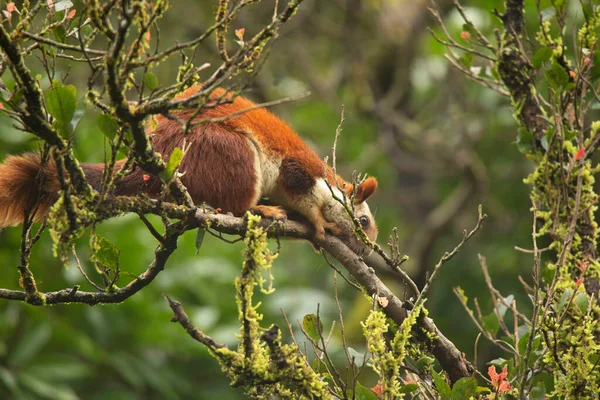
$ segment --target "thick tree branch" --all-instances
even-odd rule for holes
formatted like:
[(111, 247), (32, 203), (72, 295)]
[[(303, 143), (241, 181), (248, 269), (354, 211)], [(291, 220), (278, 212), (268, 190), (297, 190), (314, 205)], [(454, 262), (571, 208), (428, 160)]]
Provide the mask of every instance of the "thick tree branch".
[[(192, 218), (194, 210), (179, 206), (175, 207), (149, 199), (118, 197), (99, 208), (100, 212), (105, 212), (111, 215), (119, 215), (128, 211), (140, 212), (139, 207), (148, 213), (179, 218), (188, 218), (177, 226), (176, 233), (166, 236), (164, 244), (159, 245), (156, 251), (155, 259), (145, 272), (126, 286), (111, 292), (80, 292), (77, 288), (60, 290), (56, 292), (40, 293), (45, 299), (44, 304), (81, 303), (92, 305), (103, 303), (119, 303), (132, 296), (152, 281), (165, 266), (169, 256), (175, 249), (178, 236), (184, 231), (208, 226), (218, 232), (244, 236), (248, 225), (244, 219), (229, 215), (217, 214), (210, 210), (195, 209), (195, 214)], [(304, 239), (325, 250), (338, 260), (365, 289), (368, 294), (387, 298), (390, 303), (382, 310), (399, 326), (408, 315), (403, 303), (377, 276), (374, 269), (366, 264), (364, 260), (350, 249), (339, 238), (329, 235), (323, 240), (315, 241), (312, 229), (296, 221), (274, 222), (264, 219), (258, 224), (271, 236)], [(423, 318), (419, 323), (421, 328), (432, 334), (434, 338), (428, 343), (433, 354), (448, 373), (450, 379), (454, 382), (463, 377), (470, 376), (473, 370), (469, 362), (465, 360), (456, 346), (441, 333), (430, 318)], [(26, 301), (26, 293), (22, 291), (7, 290), (1, 289), (0, 299)]]
[(506, 6), (506, 12), (500, 16), (504, 25), (501, 44), (498, 49), (497, 60), (498, 71), (504, 84), (509, 91), (513, 104), (516, 109), (516, 115), (520, 123), (526, 128), (532, 132), (536, 142), (540, 143), (548, 125), (544, 118), (544, 113), (536, 95), (537, 91), (535, 87), (534, 69), (522, 50), (520, 37), (524, 26), (523, 0), (508, 0)]
[[(158, 246), (155, 252), (155, 258), (145, 272), (124, 287), (108, 291), (89, 292), (79, 291), (79, 286), (74, 287), (52, 292), (43, 293), (39, 291), (37, 297), (42, 299), (42, 302), (29, 303), (36, 305), (50, 305), (66, 303), (81, 303), (89, 305), (119, 303), (124, 301), (138, 292), (152, 282), (156, 277), (164, 268), (169, 257), (177, 247), (177, 239), (184, 231), (181, 223), (178, 227), (174, 227), (173, 233), (165, 237), (164, 242)], [(0, 289), (0, 298), (9, 300), (28, 301), (28, 297), (26, 291), (20, 291), (4, 289)]]
[[(340, 262), (365, 289), (370, 296), (374, 294), (388, 299), (389, 303), (383, 310), (399, 326), (407, 316), (407, 310), (403, 307), (403, 303), (376, 275), (374, 269), (370, 267), (338, 238), (328, 235), (323, 241), (315, 241), (313, 232), (306, 226), (294, 221), (288, 221), (284, 223), (272, 223), (268, 220), (262, 220), (261, 225), (271, 236), (297, 238), (308, 240), (324, 249)], [(435, 339), (431, 342), (433, 354), (447, 372), (450, 378), (454, 382), (463, 377), (471, 376), (473, 369), (469, 362), (463, 358), (461, 353), (452, 342), (441, 333), (430, 318), (425, 318), (419, 322), (422, 328), (435, 335)], [(243, 219), (221, 214), (210, 214), (198, 209), (196, 213), (197, 222), (201, 225), (210, 224), (211, 228), (224, 233), (244, 235), (246, 230), (246, 224)]]

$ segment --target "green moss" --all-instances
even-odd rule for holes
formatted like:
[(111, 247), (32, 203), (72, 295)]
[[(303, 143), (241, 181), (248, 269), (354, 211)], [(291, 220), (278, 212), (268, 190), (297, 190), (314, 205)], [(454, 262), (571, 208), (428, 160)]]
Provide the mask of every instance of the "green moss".
[(368, 351), (372, 354), (372, 358), (369, 363), (373, 370), (379, 375), (386, 398), (403, 398), (404, 394), (400, 393), (401, 385), (401, 379), (400, 372), (407, 354), (416, 359), (420, 359), (422, 354), (419, 348), (412, 345), (408, 340), (412, 337), (413, 329), (422, 311), (422, 305), (417, 305), (402, 323), (395, 332), (392, 340), (388, 347), (386, 337), (388, 332), (393, 330), (392, 322), (390, 322), (382, 311), (378, 310), (373, 310), (362, 325), (364, 334), (366, 338)]
[[(248, 222), (245, 240), (244, 261), (241, 274), (235, 281), (237, 301), (241, 325), (239, 337), (240, 343), (237, 350), (221, 349), (215, 350), (213, 353), (220, 363), (223, 371), (230, 379), (233, 387), (240, 387), (251, 398), (270, 399), (274, 396), (285, 398), (321, 398), (328, 399), (332, 397), (328, 389), (328, 385), (323, 376), (315, 372), (309, 365), (307, 360), (295, 344), (281, 344), (281, 336), (277, 327), (277, 337), (265, 339), (261, 336), (264, 329), (259, 325), (263, 317), (258, 311), (260, 304), (253, 303), (254, 287), (258, 286), (265, 294), (274, 292), (270, 270), (277, 254), (268, 249), (267, 235), (259, 225), (261, 218), (248, 213), (246, 217)], [(269, 274), (268, 287), (264, 287), (267, 281), (262, 275), (266, 270)], [(274, 327), (270, 327), (267, 332), (273, 331)]]
[[(535, 170), (524, 182), (532, 186), (531, 199), (535, 205), (538, 222), (538, 236), (546, 236), (552, 240), (550, 247), (555, 253), (557, 259), (547, 263), (546, 268), (555, 271), (556, 276), (555, 295), (549, 308), (540, 314), (540, 325), (544, 333), (544, 342), (548, 349), (543, 358), (544, 365), (554, 376), (554, 390), (552, 395), (558, 398), (596, 399), (600, 386), (600, 370), (593, 367), (600, 356), (600, 344), (596, 338), (600, 336), (600, 330), (597, 322), (600, 317), (598, 305), (592, 303), (584, 288), (587, 279), (597, 279), (600, 274), (600, 267), (593, 256), (597, 247), (598, 227), (594, 217), (598, 197), (594, 190), (596, 168), (592, 168), (591, 161), (575, 162), (576, 154), (580, 151), (573, 141), (564, 140), (564, 146), (554, 146), (541, 156)], [(591, 131), (600, 130), (600, 124), (595, 124)], [(573, 226), (572, 222), (576, 209), (578, 213)], [(581, 187), (578, 195), (579, 181)]]

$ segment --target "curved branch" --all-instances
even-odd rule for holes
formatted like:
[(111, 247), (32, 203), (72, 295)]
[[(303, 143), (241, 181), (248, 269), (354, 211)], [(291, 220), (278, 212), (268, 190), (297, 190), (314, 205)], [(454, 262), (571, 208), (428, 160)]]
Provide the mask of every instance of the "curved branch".
[(93, 292), (79, 291), (79, 286), (46, 293), (38, 292), (38, 298), (42, 298), (42, 302), (30, 302), (25, 291), (21, 291), (4, 289), (0, 289), (0, 298), (10, 300), (24, 301), (34, 305), (50, 305), (68, 303), (80, 303), (90, 305), (120, 303), (132, 296), (151, 283), (164, 268), (168, 259), (177, 247), (177, 239), (185, 231), (182, 229), (176, 229), (174, 233), (166, 237), (163, 243), (157, 247), (154, 259), (146, 271), (138, 277), (122, 288), (118, 288), (111, 291), (103, 291)]
[[(45, 304), (74, 303), (82, 303), (90, 305), (121, 302), (136, 293), (151, 282), (165, 266), (169, 256), (175, 250), (177, 239), (184, 231), (206, 227), (225, 234), (245, 235), (247, 225), (245, 219), (229, 215), (217, 214), (210, 210), (200, 209), (187, 209), (182, 206), (174, 207), (153, 200), (136, 198), (136, 201), (127, 201), (125, 196), (108, 200), (104, 206), (112, 211), (112, 215), (118, 215), (127, 211), (139, 213), (141, 209), (149, 213), (161, 215), (170, 215), (177, 218), (189, 217), (180, 223), (157, 249), (155, 259), (145, 272), (126, 286), (110, 292), (80, 292), (77, 287), (70, 289), (64, 289), (56, 292), (40, 293), (45, 299)], [(377, 276), (374, 269), (336, 237), (328, 235), (322, 240), (315, 240), (312, 229), (301, 223), (294, 221), (278, 222), (264, 219), (258, 224), (272, 237), (304, 239), (325, 250), (341, 263), (362, 286), (368, 294), (387, 298), (389, 302), (383, 311), (399, 326), (409, 314), (403, 303)], [(426, 334), (416, 339), (425, 341), (440, 364), (447, 371), (452, 382), (472, 374), (473, 368), (454, 344), (443, 335), (429, 317), (419, 320), (420, 328), (431, 334), (432, 339), (427, 339)], [(0, 299), (26, 301), (26, 292), (0, 289)], [(126, 210), (127, 206), (138, 208)]]
[[(399, 326), (407, 316), (407, 311), (404, 307), (402, 302), (379, 278), (375, 273), (375, 270), (366, 264), (363, 259), (346, 246), (341, 240), (328, 234), (324, 240), (315, 240), (313, 232), (306, 225), (293, 221), (280, 222), (274, 223), (268, 220), (263, 220), (260, 225), (268, 232), (269, 236), (287, 237), (307, 240), (322, 248), (339, 261), (348, 271), (365, 289), (369, 295), (376, 295), (387, 298), (390, 303), (382, 310)], [(473, 369), (469, 362), (462, 357), (462, 353), (457, 349), (455, 345), (442, 334), (430, 318), (424, 318), (418, 322), (421, 328), (432, 334), (436, 338), (431, 341), (432, 352), (453, 382), (463, 377), (471, 376)], [(198, 210), (195, 217), (201, 227), (210, 224), (211, 228), (224, 233), (243, 235), (246, 230), (246, 224), (243, 219), (223, 214), (212, 214), (202, 210)]]

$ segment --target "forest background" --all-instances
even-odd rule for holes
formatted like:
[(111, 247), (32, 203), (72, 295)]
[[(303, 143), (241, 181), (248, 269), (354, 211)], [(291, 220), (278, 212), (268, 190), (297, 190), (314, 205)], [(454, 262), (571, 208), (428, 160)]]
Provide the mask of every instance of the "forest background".
[[(477, 254), (485, 256), (496, 287), (504, 294), (513, 296), (526, 315), (530, 304), (517, 276), (530, 281), (532, 257), (514, 247), (531, 248), (531, 221), (529, 189), (522, 181), (534, 167), (516, 148), (516, 125), (505, 97), (470, 82), (445, 59), (446, 48), (434, 39), (428, 28), (440, 33), (428, 10), (430, 1), (374, 0), (305, 0), (292, 20), (285, 26), (246, 96), (260, 103), (311, 91), (311, 96), (271, 107), (323, 156), (330, 154), (343, 105), (345, 121), (337, 152), (339, 174), (349, 177), (354, 169), (379, 178), (379, 190), (370, 202), (380, 228), (382, 245), (394, 226), (398, 228), (402, 252), (411, 258), (402, 265), (421, 287), (438, 259), (462, 238), (462, 231), (476, 224), (478, 203), (489, 216), (483, 228), (440, 273), (429, 295), (427, 306), (438, 327), (469, 359), (473, 359), (477, 330), (451, 289), (459, 285), (470, 298), (477, 297), (485, 315), (493, 309)], [(183, 302), (192, 320), (208, 334), (227, 344), (235, 344), (239, 326), (233, 282), (242, 262), (242, 243), (230, 245), (208, 235), (196, 256), (195, 234), (190, 232), (179, 239), (179, 248), (155, 282), (122, 305), (66, 305), (38, 308), (16, 302), (0, 301), (0, 397), (71, 399), (233, 399), (245, 397), (241, 392), (231, 389), (217, 362), (175, 324), (169, 323), (172, 313), (161, 293)], [(263, 301), (264, 322), (284, 325), (281, 308), (293, 323), (318, 309), (326, 327), (339, 317), (334, 297), (334, 272), (306, 241), (284, 241), (273, 269), (276, 291)], [(131, 274), (140, 274), (151, 260), (156, 242), (136, 216), (117, 217), (99, 226), (98, 231), (120, 247), (120, 264)], [(214, 22), (217, 2), (174, 0), (161, 23), (161, 41), (167, 44), (192, 39)], [(53, 256), (51, 239), (46, 232), (31, 256), (31, 268), (46, 291), (84, 283), (74, 263), (68, 270)], [(337, 288), (349, 345), (362, 355), (365, 345), (360, 324), (367, 316), (371, 305), (363, 294), (338, 279)], [(80, 161), (103, 162), (104, 139), (93, 112), (85, 113), (75, 136), (75, 153)], [(0, 231), (0, 287), (18, 289), (19, 228)], [(38, 148), (37, 140), (13, 127), (10, 119), (0, 115), (0, 158)], [(503, 8), (502, 1), (463, 2), (470, 18), (488, 37), (501, 23), (489, 10)], [(266, 1), (240, 14), (233, 25), (250, 35), (271, 19), (272, 3)], [(460, 42), (464, 23), (450, 1), (439, 0), (437, 5), (451, 35)], [(88, 73), (78, 64), (60, 61), (56, 72), (70, 74), (67, 83), (83, 86)], [(196, 52), (196, 64), (219, 62), (215, 41), (206, 41)], [(501, 356), (497, 349), (481, 341), (476, 352), (482, 371), (486, 361)], [(173, 59), (153, 71), (161, 82), (174, 79), (178, 66)], [(405, 288), (394, 274), (381, 270), (382, 279), (402, 299)], [(88, 238), (84, 237), (78, 250), (81, 260), (89, 260)], [(369, 388), (377, 383), (376, 375), (365, 372), (360, 381)], [(536, 28), (535, 4), (527, 4), (525, 15)], [(331, 341), (334, 357), (344, 358), (340, 341)]]

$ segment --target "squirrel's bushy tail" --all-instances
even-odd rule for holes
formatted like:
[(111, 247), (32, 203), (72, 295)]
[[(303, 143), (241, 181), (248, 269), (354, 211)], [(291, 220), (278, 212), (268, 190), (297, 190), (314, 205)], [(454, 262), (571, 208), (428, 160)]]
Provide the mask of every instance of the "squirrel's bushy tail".
[(57, 168), (51, 159), (43, 168), (40, 156), (34, 153), (27, 153), (21, 156), (8, 156), (0, 166), (0, 229), (9, 226), (14, 226), (23, 222), (26, 212), (30, 213), (36, 221), (42, 218), (57, 199), (60, 186), (57, 176)]
[[(26, 212), (36, 222), (46, 216), (50, 208), (57, 201), (61, 187), (56, 166), (52, 157), (43, 166), (40, 155), (36, 153), (26, 153), (20, 156), (8, 156), (0, 166), (0, 229), (10, 226), (15, 226), (24, 222)], [(142, 170), (138, 169), (119, 183), (115, 193), (126, 195), (132, 195), (137, 194), (144, 181)], [(102, 182), (105, 164), (80, 164), (88, 182), (94, 189), (99, 190)], [(160, 189), (160, 181), (154, 176), (149, 183), (153, 185), (146, 185), (158, 193)], [(117, 161), (116, 167), (120, 168), (125, 161)]]

